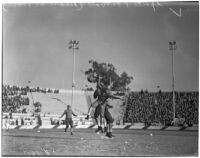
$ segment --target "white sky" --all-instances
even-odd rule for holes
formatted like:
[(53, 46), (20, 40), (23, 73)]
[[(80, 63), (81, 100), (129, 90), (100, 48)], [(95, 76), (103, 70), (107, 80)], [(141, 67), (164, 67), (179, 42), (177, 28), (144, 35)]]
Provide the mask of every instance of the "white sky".
[(89, 66), (88, 60), (93, 59), (102, 62), (108, 62), (113, 64), (117, 69), (119, 73), (126, 72), (134, 77), (130, 87), (133, 91), (137, 90), (146, 89), (153, 91), (157, 90), (158, 85), (164, 90), (171, 90), (171, 55), (168, 44), (169, 40), (176, 40), (178, 46), (174, 56), (175, 66), (174, 64), (176, 90), (198, 90), (199, 54), (199, 42), (198, 38), (199, 34), (199, 20), (198, 3), (160, 3), (152, 7), (152, 3), (147, 3), (139, 5), (135, 3), (123, 4), (114, 7), (111, 3), (109, 6), (89, 6), (89, 4), (82, 6), (66, 6), (48, 4), (36, 6), (35, 4), (29, 5), (5, 5), (3, 11), (3, 83), (20, 85), (25, 86), (28, 80), (32, 80), (32, 85), (37, 86), (57, 88), (65, 88), (70, 89), (72, 80), (72, 51), (68, 49), (68, 43), (70, 39), (75, 39), (80, 41), (80, 49), (76, 53), (76, 89), (83, 89), (87, 83), (86, 77), (80, 70), (87, 70)]

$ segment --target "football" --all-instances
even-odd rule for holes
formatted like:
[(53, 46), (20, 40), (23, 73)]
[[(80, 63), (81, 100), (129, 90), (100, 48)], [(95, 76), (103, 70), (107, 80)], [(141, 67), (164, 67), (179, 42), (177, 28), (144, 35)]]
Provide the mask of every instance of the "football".
[(96, 78), (95, 74), (91, 73), (93, 74), (90, 74), (87, 76), (87, 80), (92, 83), (98, 82), (97, 81), (97, 76)]

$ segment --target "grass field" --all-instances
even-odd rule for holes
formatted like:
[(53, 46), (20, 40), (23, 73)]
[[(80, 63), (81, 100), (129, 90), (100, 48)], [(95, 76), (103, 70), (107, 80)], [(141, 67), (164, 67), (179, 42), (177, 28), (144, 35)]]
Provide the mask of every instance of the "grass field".
[(69, 132), (64, 134), (63, 129), (52, 129), (40, 130), (40, 133), (36, 130), (11, 130), (7, 131), (3, 130), (2, 135), (2, 156), (32, 156), (30, 155), (38, 156), (103, 156), (198, 156), (198, 132), (190, 131), (167, 131), (145, 130), (123, 130), (117, 129), (113, 131), (115, 135), (114, 139), (105, 139), (104, 134), (97, 135), (93, 129), (75, 129), (73, 137)]

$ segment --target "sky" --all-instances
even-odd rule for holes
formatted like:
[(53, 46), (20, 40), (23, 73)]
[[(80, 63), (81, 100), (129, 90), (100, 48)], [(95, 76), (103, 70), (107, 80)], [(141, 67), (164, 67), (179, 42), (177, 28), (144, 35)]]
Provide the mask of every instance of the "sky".
[(169, 41), (176, 41), (177, 47), (174, 53), (174, 62), (175, 90), (180, 91), (194, 91), (198, 90), (199, 84), (199, 42), (198, 38), (199, 34), (199, 11), (198, 4), (193, 2), (176, 2), (167, 3), (159, 2), (157, 3), (125, 3), (118, 5), (114, 3), (107, 4), (107, 6), (91, 4), (74, 5), (70, 4), (59, 4), (55, 5), (51, 4), (38, 5), (34, 4), (29, 5), (16, 4), (4, 4), (3, 9), (3, 64), (3, 84), (7, 84), (25, 86), (35, 86), (64, 89), (71, 89), (72, 81), (73, 57), (72, 50), (68, 49), (70, 39), (78, 40), (80, 49), (75, 51), (75, 77), (76, 89), (82, 89), (89, 84), (83, 71), (88, 70), (91, 66), (88, 61), (92, 59), (101, 62), (112, 63), (116, 68), (118, 73), (126, 72), (134, 78), (129, 86), (132, 91), (138, 91), (142, 89), (152, 91), (157, 91), (159, 86), (164, 91), (172, 91), (172, 53), (169, 49)]

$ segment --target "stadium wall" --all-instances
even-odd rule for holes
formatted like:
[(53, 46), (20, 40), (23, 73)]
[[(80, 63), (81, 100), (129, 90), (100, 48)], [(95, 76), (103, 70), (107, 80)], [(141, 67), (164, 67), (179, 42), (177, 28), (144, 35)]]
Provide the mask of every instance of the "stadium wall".
[[(52, 93), (40, 93), (36, 92), (28, 93), (27, 96), (28, 96), (30, 100), (30, 104), (27, 108), (28, 113), (32, 113), (31, 112), (34, 107), (33, 106), (33, 102), (40, 102), (42, 105), (42, 113), (45, 115), (49, 114), (54, 115), (60, 115), (63, 113), (67, 106), (71, 104), (71, 97), (72, 91), (70, 90), (60, 90), (58, 94)], [(86, 116), (88, 112), (88, 110), (91, 104), (95, 99), (93, 97), (93, 91), (85, 91), (77, 90), (75, 91), (74, 92), (74, 103), (72, 107), (72, 109), (78, 116), (84, 115)], [(121, 106), (123, 103), (121, 100), (117, 99), (109, 102), (111, 103), (109, 104), (113, 105), (113, 108), (110, 110), (113, 117), (114, 117), (115, 121), (119, 121), (119, 120), (121, 117)], [(32, 98), (33, 95), (33, 100)]]

